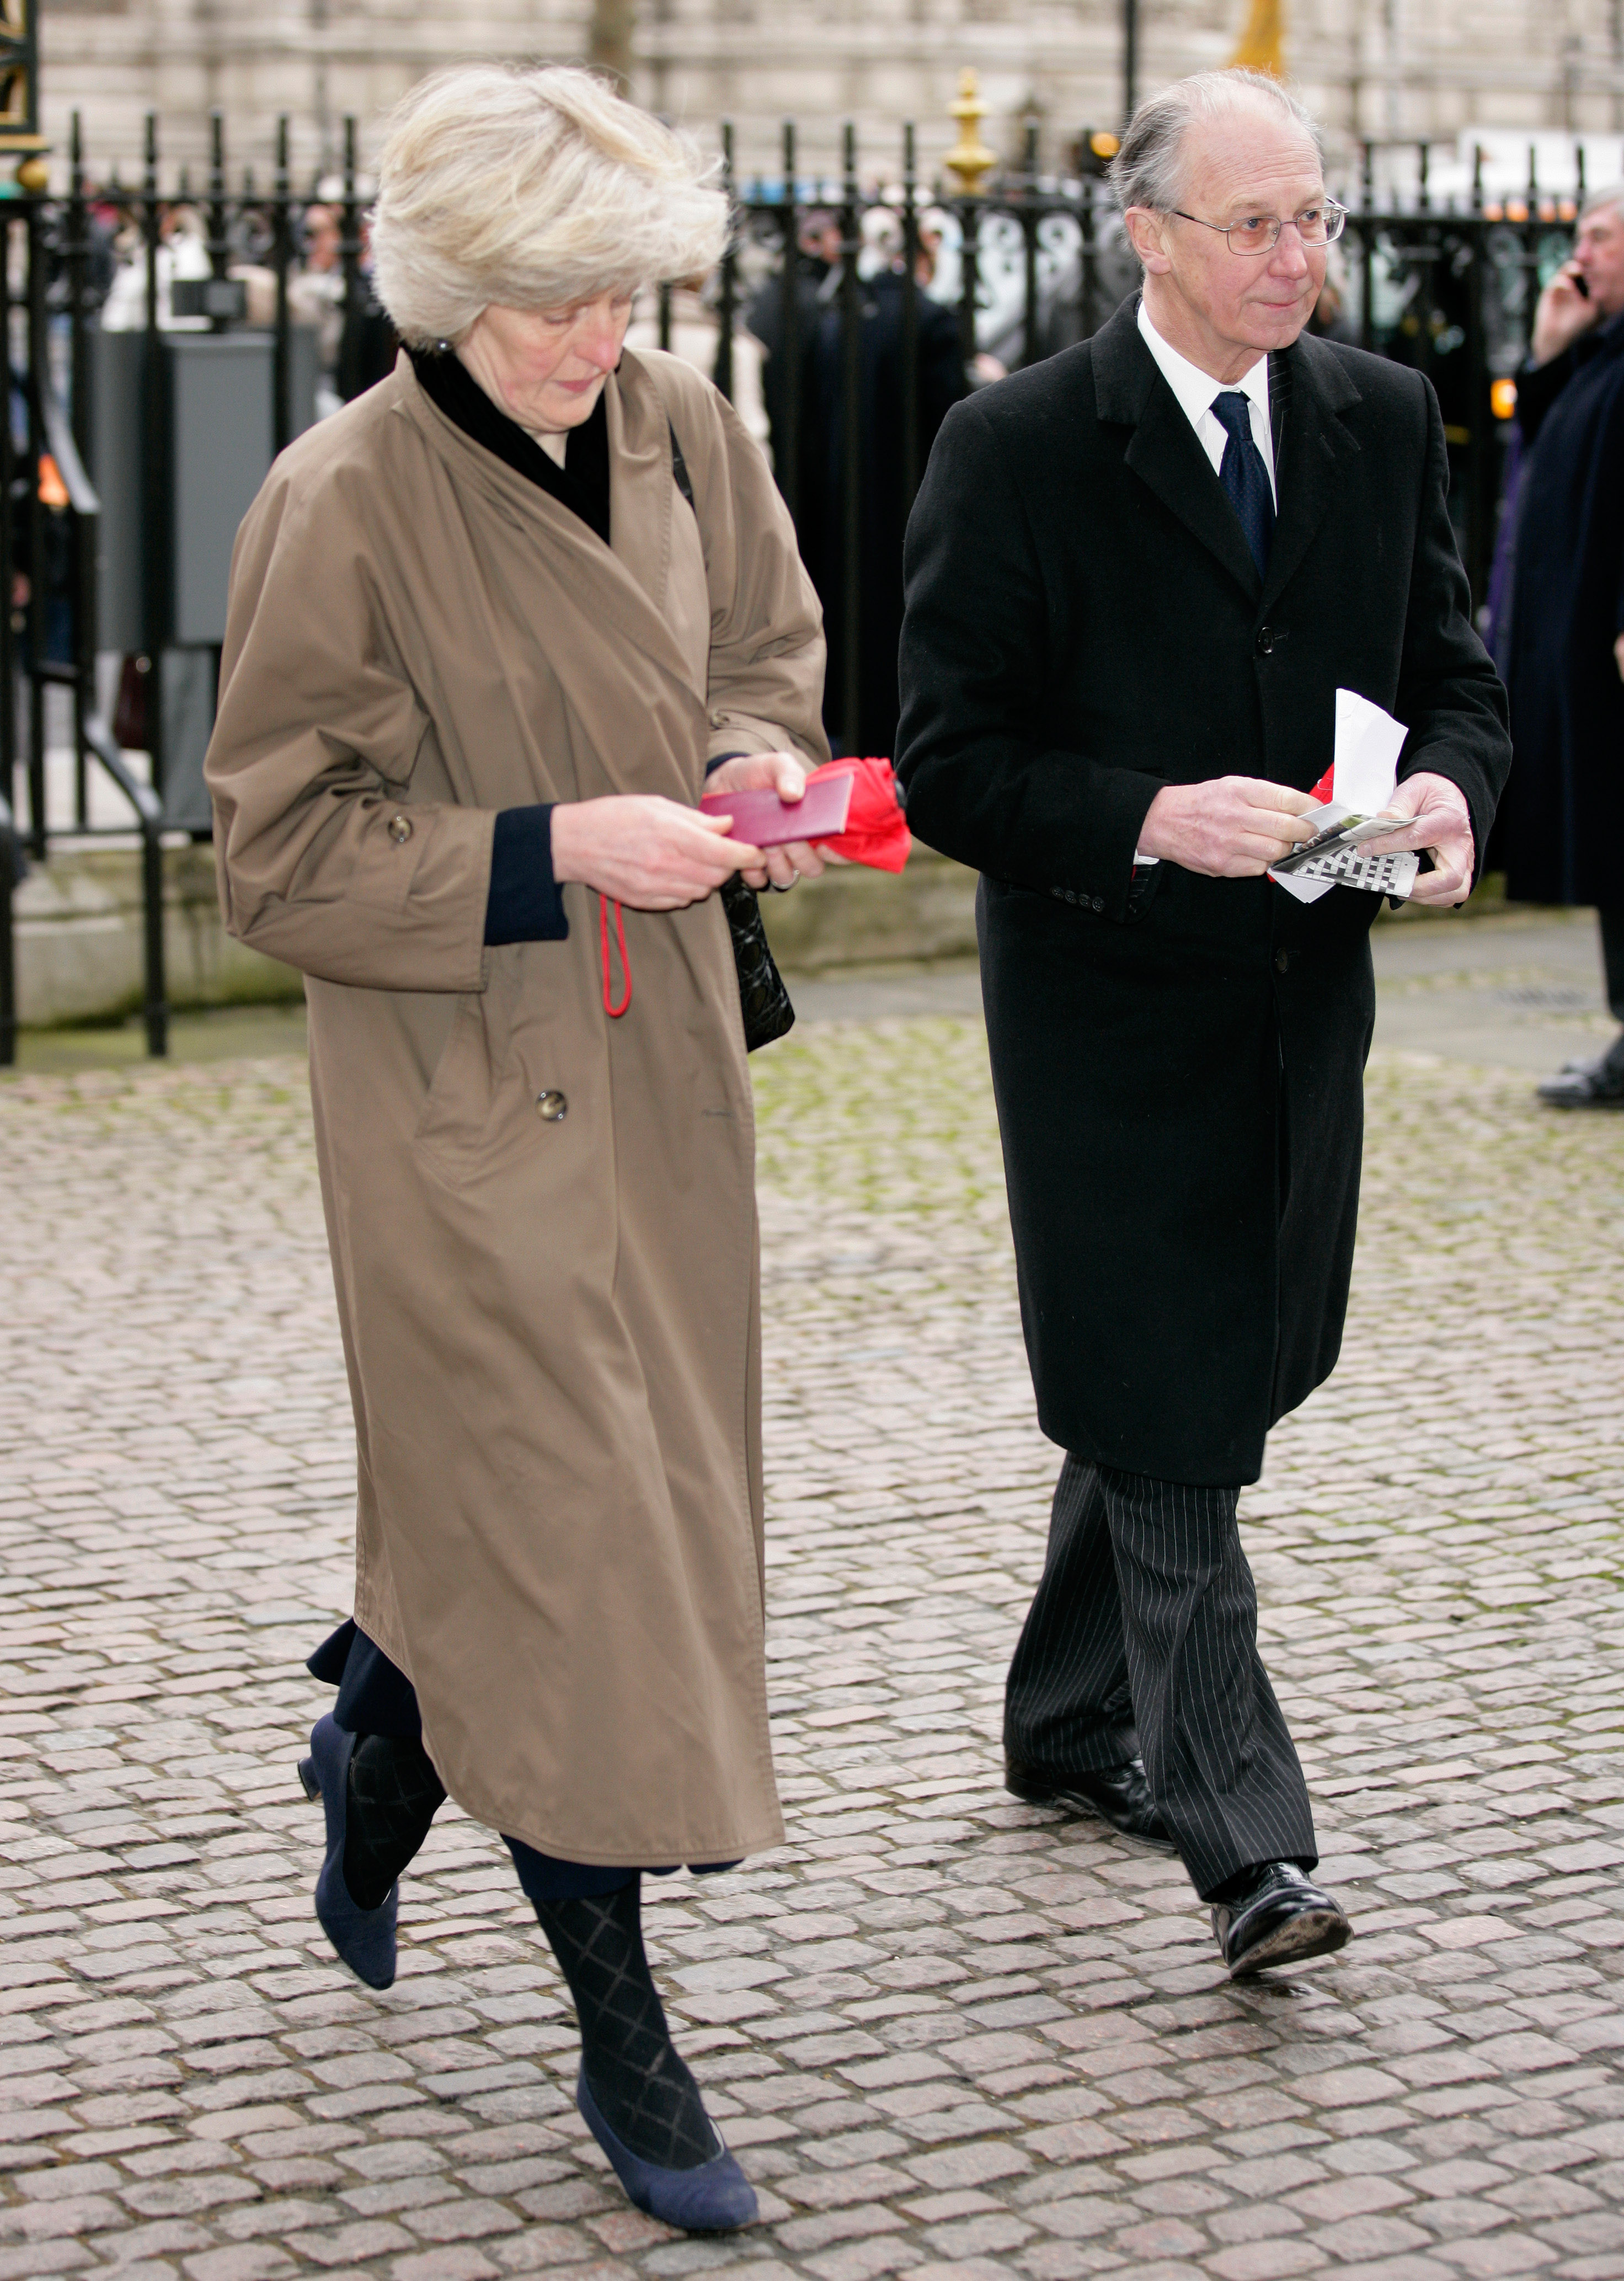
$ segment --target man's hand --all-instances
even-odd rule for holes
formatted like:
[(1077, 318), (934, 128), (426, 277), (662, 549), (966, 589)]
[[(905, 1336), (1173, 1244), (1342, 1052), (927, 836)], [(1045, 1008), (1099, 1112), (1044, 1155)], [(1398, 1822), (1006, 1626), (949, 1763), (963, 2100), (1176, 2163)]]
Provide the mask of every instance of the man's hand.
[(1206, 876), (1233, 878), (1257, 877), (1312, 834), (1312, 826), (1301, 817), (1310, 796), (1287, 786), (1242, 777), (1229, 777), (1193, 785), (1164, 786), (1153, 800), (1139, 835), (1138, 850)]
[(1621, 680), (1624, 680), (1624, 634), (1620, 634), (1614, 643), (1613, 651), (1615, 661)]
[(1408, 900), (1421, 904), (1455, 905), (1465, 902), (1471, 891), (1474, 868), (1474, 844), (1467, 801), (1458, 787), (1450, 780), (1435, 774), (1418, 773), (1400, 783), (1388, 808), (1413, 819), (1405, 830), (1361, 843), (1357, 852), (1362, 855), (1423, 849), (1432, 856), (1435, 870), (1419, 874)]
[[(803, 762), (792, 753), (782, 751), (769, 754), (739, 755), (727, 761), (711, 773), (704, 786), (707, 793), (774, 790), (785, 802), (797, 801), (804, 793), (807, 774)], [(819, 877), (827, 864), (847, 860), (808, 842), (797, 841), (761, 852), (751, 865), (740, 865), (746, 882), (754, 888), (793, 886), (798, 877)]]
[(1575, 262), (1565, 263), (1542, 293), (1537, 305), (1531, 346), (1532, 360), (1535, 366), (1544, 365), (1561, 354), (1597, 322), (1602, 313), (1596, 301), (1581, 291), (1577, 282), (1580, 273)]
[(656, 910), (676, 909), (705, 899), (741, 867), (763, 865), (763, 853), (729, 838), (726, 819), (708, 817), (680, 803), (655, 795), (615, 795), (555, 805), (551, 816), (551, 844), (554, 878), (561, 882), (580, 882), (630, 908)]

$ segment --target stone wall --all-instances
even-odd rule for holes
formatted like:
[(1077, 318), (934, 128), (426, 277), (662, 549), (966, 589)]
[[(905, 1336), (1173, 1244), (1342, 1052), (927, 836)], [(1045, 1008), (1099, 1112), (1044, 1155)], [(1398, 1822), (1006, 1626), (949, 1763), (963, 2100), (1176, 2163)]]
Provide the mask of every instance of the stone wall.
[[(134, 850), (62, 854), (32, 870), (17, 897), (17, 959), (19, 1019), (31, 1028), (106, 1020), (138, 1009), (144, 993), (140, 858)], [(918, 846), (901, 878), (862, 869), (834, 870), (786, 896), (762, 897), (768, 928), (777, 955), (788, 970), (811, 973), (841, 966), (974, 955), (974, 874)], [(212, 848), (197, 847), (166, 851), (167, 987), (173, 1005), (186, 1008), (298, 997), (303, 988), (298, 974), (228, 938), (220, 922)]]
[[(641, 99), (703, 130), (731, 114), (746, 169), (775, 164), (780, 120), (797, 118), (812, 165), (833, 164), (840, 120), (855, 118), (872, 167), (892, 163), (902, 119), (916, 119), (928, 169), (952, 139), (947, 112), (962, 65), (977, 65), (990, 106), (989, 139), (1011, 152), (1028, 109), (1043, 122), (1052, 158), (1081, 124), (1114, 124), (1121, 101), (1119, 0), (638, 0), (636, 90)], [(291, 114), (300, 170), (331, 162), (346, 111), (369, 125), (421, 72), (469, 53), (574, 58), (585, 51), (588, 0), (466, 0), (430, 14), (402, 0), (50, 0), (42, 15), (45, 125), (61, 151), (72, 107), (83, 111), (92, 165), (135, 170), (145, 111), (159, 111), (170, 158), (196, 164), (205, 152), (210, 107), (226, 112), (234, 159), (265, 170), (279, 111)], [(1362, 133), (1453, 134), (1465, 125), (1605, 129), (1619, 125), (1618, 0), (1287, 0), (1287, 66), (1342, 141)], [(1141, 87), (1228, 59), (1246, 12), (1246, 0), (1163, 0), (1142, 7)]]

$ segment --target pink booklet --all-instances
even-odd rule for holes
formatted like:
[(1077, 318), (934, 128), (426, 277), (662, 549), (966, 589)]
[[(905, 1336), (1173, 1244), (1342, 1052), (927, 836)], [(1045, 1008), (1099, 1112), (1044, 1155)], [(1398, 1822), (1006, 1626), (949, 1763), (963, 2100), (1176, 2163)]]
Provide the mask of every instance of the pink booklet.
[(732, 819), (732, 837), (762, 849), (793, 842), (839, 836), (847, 827), (854, 780), (847, 772), (809, 782), (800, 802), (785, 802), (772, 790), (708, 793), (701, 798), (700, 808), (708, 816), (726, 815)]

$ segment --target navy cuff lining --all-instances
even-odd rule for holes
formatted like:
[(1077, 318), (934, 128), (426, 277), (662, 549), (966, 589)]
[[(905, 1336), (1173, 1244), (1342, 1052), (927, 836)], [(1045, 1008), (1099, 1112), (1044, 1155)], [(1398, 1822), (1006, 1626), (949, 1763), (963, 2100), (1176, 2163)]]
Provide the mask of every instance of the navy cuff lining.
[(525, 941), (564, 939), (569, 932), (560, 886), (553, 875), (551, 845), (552, 806), (549, 802), (501, 810), (495, 818), (484, 938), (486, 946), (495, 947)]

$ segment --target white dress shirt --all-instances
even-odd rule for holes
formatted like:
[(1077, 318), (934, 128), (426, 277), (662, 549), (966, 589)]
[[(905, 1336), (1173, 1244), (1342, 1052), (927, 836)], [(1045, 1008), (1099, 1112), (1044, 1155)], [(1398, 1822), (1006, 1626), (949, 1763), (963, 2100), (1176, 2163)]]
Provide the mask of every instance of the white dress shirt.
[(1249, 400), (1252, 437), (1267, 471), (1277, 511), (1278, 500), (1270, 412), (1268, 357), (1263, 352), (1245, 376), (1233, 383), (1219, 383), (1175, 351), (1156, 331), (1141, 298), (1137, 315), (1141, 336), (1195, 430), (1216, 472), (1219, 471), (1228, 432), (1210, 409), (1215, 398), (1226, 389), (1242, 391)]
[[(1226, 388), (1240, 390), (1249, 400), (1252, 437), (1265, 466), (1277, 510), (1278, 503), (1269, 398), (1268, 358), (1265, 352), (1238, 383), (1219, 383), (1187, 360), (1161, 336), (1151, 321), (1141, 297), (1137, 321), (1143, 339), (1194, 429), (1215, 471), (1219, 472), (1228, 432), (1210, 409), (1215, 398)], [(1160, 861), (1135, 848), (1135, 866), (1152, 864)]]

